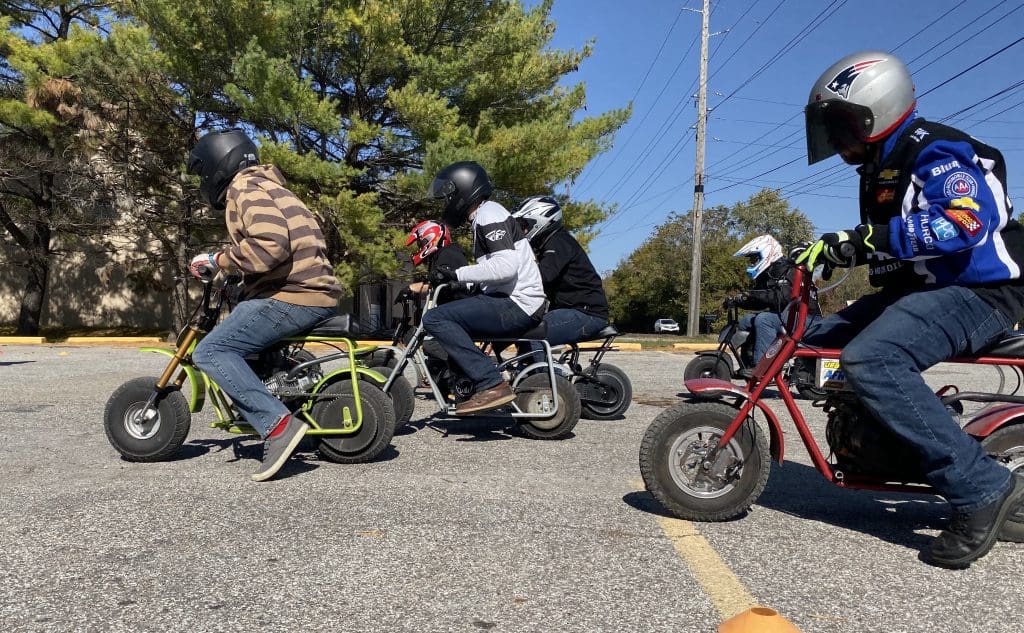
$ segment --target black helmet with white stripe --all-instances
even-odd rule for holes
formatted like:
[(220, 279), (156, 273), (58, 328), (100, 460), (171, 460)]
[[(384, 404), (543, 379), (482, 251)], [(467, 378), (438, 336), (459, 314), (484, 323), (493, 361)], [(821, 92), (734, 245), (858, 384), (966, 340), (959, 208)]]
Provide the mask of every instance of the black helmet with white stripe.
[(562, 226), (562, 210), (557, 201), (552, 196), (536, 196), (525, 199), (513, 214), (529, 241), (535, 248), (539, 248), (545, 238)]

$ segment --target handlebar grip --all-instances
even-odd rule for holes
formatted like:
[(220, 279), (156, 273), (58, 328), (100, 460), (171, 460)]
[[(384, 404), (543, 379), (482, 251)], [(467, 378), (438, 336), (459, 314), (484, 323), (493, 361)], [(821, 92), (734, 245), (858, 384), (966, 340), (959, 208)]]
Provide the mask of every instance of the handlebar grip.
[(847, 242), (843, 242), (839, 248), (839, 252), (841, 256), (848, 259), (852, 259), (856, 254), (856, 249), (853, 244)]

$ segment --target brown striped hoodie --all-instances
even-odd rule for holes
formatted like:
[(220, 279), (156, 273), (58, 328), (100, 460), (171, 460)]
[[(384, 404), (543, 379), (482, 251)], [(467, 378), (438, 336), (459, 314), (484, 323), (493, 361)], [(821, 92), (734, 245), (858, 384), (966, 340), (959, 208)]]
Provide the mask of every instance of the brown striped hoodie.
[(269, 298), (303, 306), (334, 307), (342, 293), (326, 255), (325, 241), (317, 220), (301, 200), (285, 187), (285, 178), (274, 165), (259, 165), (244, 169), (235, 176), (228, 189), (225, 216), (227, 232), (232, 245), (219, 254), (219, 263), (225, 264), (224, 257), (231, 263), (227, 267), (243, 273), (245, 298)]

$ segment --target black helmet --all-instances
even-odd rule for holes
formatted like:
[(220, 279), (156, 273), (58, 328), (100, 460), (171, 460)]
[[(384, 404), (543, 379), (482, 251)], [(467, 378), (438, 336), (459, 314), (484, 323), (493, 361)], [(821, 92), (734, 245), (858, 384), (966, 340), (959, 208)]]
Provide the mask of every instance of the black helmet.
[(428, 191), (428, 197), (445, 200), (442, 216), (444, 223), (453, 228), (460, 226), (465, 222), (472, 207), (483, 200), (487, 199), (494, 190), (494, 186), (483, 167), (473, 161), (463, 161), (449, 164), (437, 174)]
[(209, 132), (200, 139), (190, 153), (187, 168), (188, 174), (200, 175), (200, 197), (202, 201), (217, 210), (223, 210), (225, 206), (227, 189), (234, 176), (244, 168), (259, 164), (258, 149), (251, 139), (240, 129)]

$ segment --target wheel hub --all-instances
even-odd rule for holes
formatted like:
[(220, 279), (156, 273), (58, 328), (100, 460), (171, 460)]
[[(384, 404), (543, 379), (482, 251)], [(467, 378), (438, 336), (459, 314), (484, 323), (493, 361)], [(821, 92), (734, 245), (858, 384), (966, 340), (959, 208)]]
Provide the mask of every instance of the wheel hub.
[(675, 483), (689, 494), (703, 498), (715, 498), (728, 493), (734, 486), (733, 482), (738, 479), (742, 471), (743, 462), (738, 444), (733, 440), (711, 459), (721, 436), (721, 431), (713, 427), (698, 427), (688, 431), (676, 439), (671, 448), (670, 473)]
[(160, 419), (159, 410), (155, 407), (146, 407), (144, 403), (137, 403), (124, 412), (124, 426), (127, 433), (136, 440), (146, 440), (156, 435), (160, 427)]

